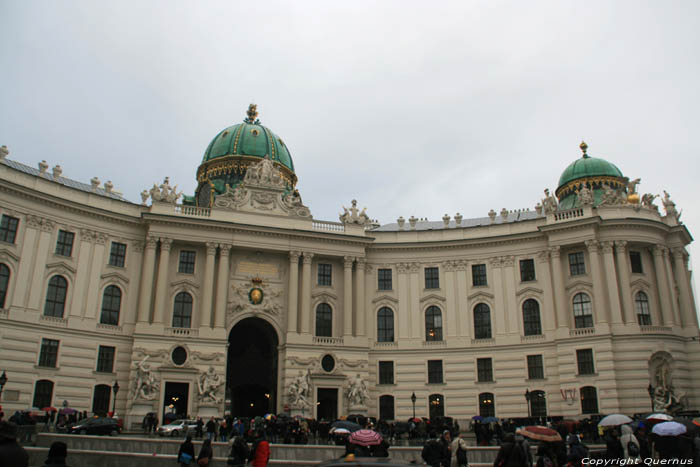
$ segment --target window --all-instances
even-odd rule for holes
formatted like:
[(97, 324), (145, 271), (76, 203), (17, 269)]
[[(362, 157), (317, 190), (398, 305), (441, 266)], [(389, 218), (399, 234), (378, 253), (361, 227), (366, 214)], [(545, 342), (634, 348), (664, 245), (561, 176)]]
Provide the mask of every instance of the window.
[(332, 265), (330, 264), (319, 263), (317, 266), (318, 276), (318, 285), (323, 286), (332, 286)]
[(428, 384), (439, 384), (443, 383), (443, 369), (442, 360), (428, 360)]
[(643, 268), (642, 261), (641, 252), (637, 251), (631, 251), (629, 252), (631, 267), (631, 272), (636, 273), (643, 274)]
[(113, 372), (113, 368), (115, 353), (115, 347), (109, 346), (104, 346), (100, 345), (98, 350), (98, 354), (96, 372), (111, 373)]
[(38, 380), (35, 384), (34, 396), (33, 401), (33, 407), (42, 408), (51, 406), (53, 389), (53, 382), (46, 380)]
[(494, 394), (486, 392), (487, 393), (480, 393), (478, 397), (479, 399), (479, 415), (484, 418), (489, 417), (495, 417), (495, 401)]
[(124, 267), (125, 262), (126, 250), (126, 244), (113, 242), (111, 244), (110, 256), (109, 261), (109, 265), (117, 267)]
[(439, 289), (439, 267), (425, 267), (425, 289)]
[(440, 417), (444, 416), (444, 397), (439, 394), (431, 394), (429, 397), (429, 415), (430, 419), (435, 419), (435, 417)]
[(377, 320), (377, 342), (394, 342), (394, 313), (389, 307), (383, 307), (378, 311)]
[(191, 324), (193, 301), (192, 296), (186, 292), (180, 292), (175, 297), (173, 314), (172, 327), (177, 328), (190, 328)]
[(0, 241), (8, 243), (14, 243), (15, 241), (16, 235), (18, 228), (19, 219), (6, 215), (2, 215), (0, 222)]
[(578, 349), (576, 352), (577, 357), (578, 369), (578, 375), (589, 375), (595, 373), (593, 355), (592, 349)]
[(93, 404), (92, 409), (93, 413), (97, 415), (106, 416), (109, 411), (109, 405), (111, 393), (111, 389), (109, 385), (96, 385), (94, 388)]
[(477, 377), (478, 382), (493, 382), (492, 358), (478, 358), (477, 361)]
[(581, 275), (586, 273), (585, 267), (584, 252), (575, 252), (569, 254), (568, 257), (569, 259), (570, 275)]
[(58, 340), (49, 339), (43, 338), (41, 344), (38, 366), (45, 367), (55, 368), (57, 365), (57, 357), (59, 344)]
[(436, 306), (431, 306), (426, 309), (425, 321), (426, 341), (442, 341), (442, 321), (440, 309)]
[(472, 280), (473, 286), (487, 286), (486, 264), (476, 264), (472, 266)]
[(9, 285), (10, 271), (8, 267), (4, 264), (0, 263), (0, 309), (4, 308), (8, 290)]
[(100, 320), (100, 324), (114, 325), (118, 325), (119, 321), (119, 317), (121, 300), (121, 291), (118, 286), (111, 285), (106, 287), (103, 294), (102, 306)]
[(193, 274), (195, 271), (195, 266), (196, 252), (187, 250), (181, 250), (179, 259), (178, 270), (179, 273), (189, 274)]
[(573, 299), (573, 307), (575, 322), (575, 328), (586, 328), (593, 327), (593, 321), (590, 297), (584, 293), (577, 293)]
[(65, 278), (57, 275), (52, 277), (49, 282), (45, 304), (44, 315), (47, 316), (62, 318), (63, 317), (67, 293), (67, 282)]
[(595, 414), (599, 413), (598, 405), (597, 392), (596, 388), (591, 386), (581, 387), (580, 393), (581, 401), (581, 409), (583, 414)]
[(330, 306), (326, 303), (322, 303), (317, 306), (316, 311), (316, 336), (321, 337), (332, 337), (332, 311)]
[(650, 313), (648, 296), (643, 292), (638, 292), (635, 296), (635, 309), (637, 316), (639, 325), (651, 325), (651, 317)]
[(528, 379), (544, 379), (543, 359), (542, 355), (527, 355), (528, 375)]
[(378, 290), (392, 290), (393, 285), (392, 284), (392, 269), (378, 269)]
[(541, 335), (542, 333), (540, 317), (539, 305), (537, 301), (533, 299), (528, 299), (523, 304), (522, 308), (523, 312), (524, 334), (526, 336), (537, 335)]
[(483, 303), (478, 303), (474, 309), (474, 330), (476, 339), (488, 339), (492, 337), (491, 329), (490, 312), (489, 306)]
[(394, 384), (394, 361), (379, 361), (379, 384)]
[(395, 417), (394, 412), (394, 397), (390, 395), (381, 395), (379, 401), (379, 420), (394, 420)]
[(55, 254), (68, 257), (72, 256), (72, 251), (74, 239), (74, 233), (62, 230), (59, 230), (56, 245)]
[(521, 282), (534, 281), (536, 280), (535, 273), (535, 266), (534, 259), (525, 259), (520, 261), (520, 268)]
[(530, 405), (531, 413), (533, 417), (547, 417), (546, 400), (546, 395), (544, 391), (539, 390), (535, 390), (530, 392)]

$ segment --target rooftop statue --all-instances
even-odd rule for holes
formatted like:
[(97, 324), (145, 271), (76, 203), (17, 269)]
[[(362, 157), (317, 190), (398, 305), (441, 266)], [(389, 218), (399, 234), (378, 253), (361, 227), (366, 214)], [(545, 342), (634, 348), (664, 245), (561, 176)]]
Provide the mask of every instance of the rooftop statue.
[(588, 187), (584, 185), (578, 192), (577, 196), (578, 202), (580, 206), (592, 206), (594, 202), (594, 198), (592, 192)]
[(674, 217), (677, 221), (680, 219), (681, 213), (677, 211), (675, 203), (671, 200), (670, 196), (666, 190), (664, 190), (664, 196), (662, 199), (662, 203), (666, 212), (666, 215)]
[(366, 213), (366, 207), (359, 211), (357, 207), (357, 201), (353, 199), (351, 203), (351, 207), (349, 209), (343, 206), (344, 212), (339, 215), (339, 220), (343, 223), (365, 225), (369, 224), (371, 221)]
[(647, 193), (642, 196), (641, 201), (641, 202), (643, 206), (654, 210), (658, 212), (658, 206), (654, 203), (654, 199), (658, 197), (658, 195), (656, 195), (649, 193)]
[[(169, 183), (169, 177), (165, 177), (164, 182), (158, 187), (155, 183), (149, 192), (152, 201), (159, 202), (163, 202), (175, 204), (182, 194), (182, 191), (178, 192), (177, 189), (177, 185), (171, 187)], [(144, 194), (143, 191), (141, 194), (144, 204), (148, 198), (143, 199)]]
[(544, 209), (545, 214), (552, 214), (556, 211), (558, 206), (558, 202), (555, 196), (550, 194), (550, 191), (547, 187), (544, 191), (545, 197), (542, 201), (543, 211)]
[(274, 164), (267, 154), (261, 161), (254, 165), (248, 167), (243, 181), (247, 184), (253, 184), (267, 187), (280, 188), (284, 187), (284, 181), (280, 170), (274, 166)]

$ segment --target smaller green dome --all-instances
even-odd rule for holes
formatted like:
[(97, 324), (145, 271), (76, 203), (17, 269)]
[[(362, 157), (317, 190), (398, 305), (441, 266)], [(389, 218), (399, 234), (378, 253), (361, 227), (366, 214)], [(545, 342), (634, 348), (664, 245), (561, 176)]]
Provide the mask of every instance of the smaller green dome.
[(585, 154), (582, 158), (578, 159), (570, 164), (564, 171), (560, 177), (558, 187), (561, 187), (572, 181), (583, 178), (600, 176), (623, 177), (622, 172), (613, 164), (603, 159), (590, 157)]

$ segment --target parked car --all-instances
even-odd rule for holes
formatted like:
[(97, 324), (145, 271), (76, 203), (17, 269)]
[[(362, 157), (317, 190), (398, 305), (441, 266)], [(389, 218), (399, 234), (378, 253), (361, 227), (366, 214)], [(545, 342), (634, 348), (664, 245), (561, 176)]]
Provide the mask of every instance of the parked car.
[(121, 433), (121, 427), (116, 419), (103, 417), (84, 419), (70, 426), (68, 432), (73, 434), (94, 435), (110, 435), (114, 436)]
[(194, 433), (195, 429), (196, 431), (197, 421), (195, 420), (189, 420), (179, 419), (165, 425), (161, 425), (157, 430), (157, 434), (161, 436), (169, 436), (176, 437), (187, 432)]

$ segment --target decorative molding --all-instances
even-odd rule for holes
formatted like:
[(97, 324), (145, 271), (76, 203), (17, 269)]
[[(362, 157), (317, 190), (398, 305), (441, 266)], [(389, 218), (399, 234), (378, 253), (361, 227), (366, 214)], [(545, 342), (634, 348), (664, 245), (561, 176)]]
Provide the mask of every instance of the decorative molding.
[(20, 257), (13, 253), (13, 252), (6, 248), (2, 248), (1, 250), (0, 248), (0, 261), (8, 261), (12, 260), (15, 263), (19, 263), (20, 259)]
[(446, 302), (446, 298), (438, 295), (432, 293), (420, 298), (418, 302), (423, 303), (427, 301), (435, 301)]
[(289, 251), (289, 254), (290, 264), (297, 265), (298, 265), (299, 259), (301, 255), (301, 251), (296, 251), (292, 250), (294, 251)]
[(633, 289), (643, 290), (645, 291), (652, 290), (651, 284), (645, 279), (640, 277), (639, 277), (631, 281), (630, 282), (630, 288)]
[(314, 254), (315, 253), (307, 252), (303, 252), (302, 254), (302, 258), (303, 264), (311, 264)]
[(544, 293), (542, 289), (540, 289), (533, 287), (526, 287), (516, 292), (516, 297), (525, 294), (543, 295)]
[(492, 268), (501, 268), (503, 265), (503, 258), (501, 257), (493, 257), (488, 260)]
[(206, 255), (209, 256), (215, 256), (216, 254), (217, 247), (217, 243), (213, 242), (206, 242)]
[(41, 224), (41, 228), (42, 232), (52, 233), (54, 231), (56, 224), (52, 221), (48, 219), (43, 219)]
[(400, 303), (398, 299), (389, 295), (384, 294), (375, 298), (371, 301), (371, 303), (376, 304), (382, 302), (391, 302), (396, 304)]
[(576, 280), (572, 281), (566, 285), (565, 286), (565, 290), (569, 291), (567, 290), (578, 288), (584, 288), (588, 290), (592, 290), (593, 286), (592, 282), (580, 279)]
[(325, 291), (320, 291), (312, 292), (311, 296), (312, 300), (316, 300), (317, 298), (321, 298), (326, 300), (329, 301), (334, 302), (338, 300), (338, 297), (334, 294), (328, 291), (323, 290)]
[(52, 273), (65, 274), (69, 273), (73, 275), (76, 273), (76, 269), (69, 264), (63, 261), (60, 261), (52, 263), (46, 265), (46, 270)]
[(561, 251), (561, 247), (558, 245), (557, 245), (549, 248), (549, 250), (551, 258), (556, 259), (560, 258)]
[(233, 247), (231, 244), (221, 243), (219, 243), (220, 257), (220, 258), (227, 257), (228, 257)]
[(594, 254), (598, 252), (599, 247), (598, 249), (599, 244), (598, 241), (589, 239), (584, 242), (588, 251), (590, 254)]
[(180, 279), (182, 280), (175, 281), (170, 283), (171, 290), (174, 289), (181, 287), (185, 289), (195, 290), (199, 289), (199, 285), (193, 281), (188, 279)]
[(501, 259), (503, 267), (513, 267), (514, 265), (515, 257), (513, 256), (505, 256), (501, 258)]
[(101, 275), (100, 279), (104, 281), (115, 281), (120, 283), (125, 286), (129, 283), (129, 278), (117, 272), (109, 272)]
[(602, 241), (604, 242), (600, 242), (601, 249), (604, 255), (605, 254), (612, 254), (613, 252), (613, 248), (614, 242), (612, 241)]
[(158, 238), (149, 236), (146, 240), (146, 246), (145, 244), (146, 249), (148, 249), (155, 250), (157, 246), (158, 240)]
[(38, 230), (41, 228), (42, 222), (42, 218), (34, 215), (27, 215), (26, 218), (26, 223), (28, 227), (33, 229)]
[(353, 264), (355, 258), (351, 256), (344, 256), (343, 259), (344, 263), (344, 267), (345, 269), (349, 269), (352, 268)]
[(161, 237), (160, 239), (161, 247), (161, 251), (170, 251), (170, 250), (172, 246), (173, 240), (174, 239), (165, 237)]
[(550, 257), (551, 253), (549, 250), (542, 250), (544, 251), (539, 251), (537, 254), (538, 262), (541, 263), (547, 263), (550, 261)]
[(145, 248), (146, 242), (138, 240), (132, 242), (132, 248), (134, 252), (139, 253), (143, 253), (143, 252)]
[(110, 237), (106, 234), (101, 232), (99, 232), (95, 235), (94, 240), (96, 244), (99, 244), (104, 245)]
[(479, 291), (467, 296), (468, 303), (476, 300), (480, 298), (486, 299), (487, 301), (491, 301), (495, 300), (495, 295), (485, 291)]

